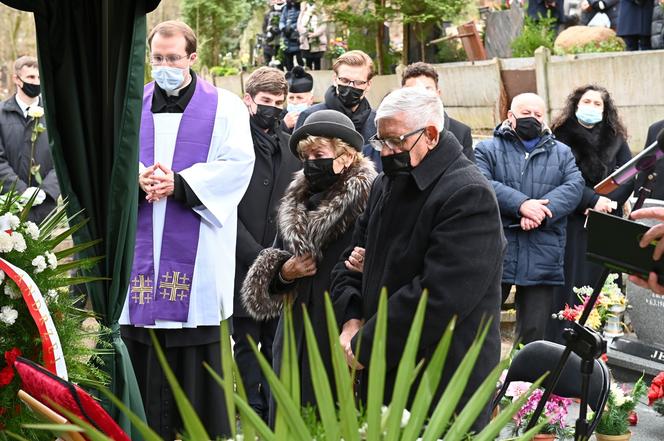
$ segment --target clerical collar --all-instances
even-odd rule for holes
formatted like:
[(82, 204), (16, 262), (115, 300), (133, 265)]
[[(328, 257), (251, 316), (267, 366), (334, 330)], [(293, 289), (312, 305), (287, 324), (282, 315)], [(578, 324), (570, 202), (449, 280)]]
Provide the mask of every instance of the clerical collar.
[(190, 70), (191, 80), (188, 85), (179, 90), (179, 94), (170, 96), (156, 84), (155, 85), (151, 109), (152, 113), (183, 113), (191, 99), (195, 91), (197, 78), (193, 70)]

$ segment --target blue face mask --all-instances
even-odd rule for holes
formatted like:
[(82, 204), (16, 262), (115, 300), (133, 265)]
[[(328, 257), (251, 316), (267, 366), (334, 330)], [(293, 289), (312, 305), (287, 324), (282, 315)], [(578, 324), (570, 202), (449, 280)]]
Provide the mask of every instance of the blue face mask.
[(167, 92), (172, 92), (182, 85), (184, 81), (184, 70), (180, 68), (167, 66), (154, 66), (152, 70), (151, 74), (158, 86)]
[(287, 106), (287, 112), (291, 112), (300, 113), (308, 108), (310, 106), (306, 103), (302, 103), (292, 104), (290, 102)]
[(576, 111), (575, 115), (578, 121), (586, 125), (594, 125), (602, 121), (603, 117), (603, 112), (595, 107), (589, 106), (579, 106)]

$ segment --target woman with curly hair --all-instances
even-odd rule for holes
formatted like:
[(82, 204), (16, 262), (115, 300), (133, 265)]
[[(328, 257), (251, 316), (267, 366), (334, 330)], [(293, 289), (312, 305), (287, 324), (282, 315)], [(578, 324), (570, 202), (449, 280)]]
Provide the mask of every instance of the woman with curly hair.
[[(303, 163), (303, 170), (296, 172), (281, 202), (277, 218), (278, 235), (273, 247), (262, 250), (248, 271), (241, 290), (242, 301), (249, 314), (259, 320), (281, 316), (283, 304), (291, 303), (301, 378), (301, 402), (303, 406), (316, 404), (304, 341), (303, 306), (307, 308), (329, 378), (333, 378), (325, 311), (324, 294), (330, 291), (332, 269), (350, 243), (356, 219), (364, 211), (376, 172), (373, 163), (360, 153), (364, 144), (362, 136), (356, 131), (350, 118), (334, 110), (321, 110), (308, 116), (303, 125), (294, 131), (290, 141), (290, 149)], [(281, 364), (283, 348), (283, 320), (280, 320), (273, 346), (273, 365), (278, 372)], [(341, 320), (347, 311), (337, 310)], [(270, 408), (270, 420), (275, 415)]]
[[(570, 94), (562, 111), (551, 127), (556, 138), (570, 147), (585, 181), (582, 199), (575, 211), (568, 217), (565, 259), (565, 285), (557, 289), (554, 298), (554, 312), (563, 309), (566, 303), (570, 305), (577, 304), (578, 300), (572, 288), (588, 285), (592, 286), (601, 273), (601, 267), (586, 260), (587, 233), (584, 227), (587, 210), (592, 209), (622, 217), (622, 206), (631, 194), (632, 186), (623, 186), (607, 196), (601, 196), (594, 191), (593, 187), (609, 175), (616, 169), (631, 159), (631, 152), (626, 141), (627, 134), (618, 114), (614, 102), (606, 89), (597, 85), (586, 85), (576, 89)], [(560, 329), (556, 328), (548, 331), (546, 336), (553, 340), (561, 340)]]

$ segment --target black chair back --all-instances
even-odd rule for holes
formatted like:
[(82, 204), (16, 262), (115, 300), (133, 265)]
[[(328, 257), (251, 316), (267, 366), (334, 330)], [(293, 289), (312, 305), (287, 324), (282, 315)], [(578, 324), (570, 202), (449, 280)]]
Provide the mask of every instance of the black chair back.
[[(511, 382), (520, 381), (532, 383), (546, 373), (552, 374), (565, 350), (565, 346), (547, 341), (542, 340), (532, 342), (524, 346), (515, 356), (509, 368), (504, 382), (493, 403), (494, 410), (506, 392)], [(588, 436), (594, 431), (607, 401), (610, 390), (610, 376), (607, 366), (600, 360), (594, 360), (593, 372), (590, 378), (588, 405), (594, 412), (594, 419), (590, 422)], [(572, 352), (564, 367), (559, 382), (551, 393), (566, 398), (581, 398), (582, 391), (581, 358)], [(547, 378), (542, 385), (547, 385)]]

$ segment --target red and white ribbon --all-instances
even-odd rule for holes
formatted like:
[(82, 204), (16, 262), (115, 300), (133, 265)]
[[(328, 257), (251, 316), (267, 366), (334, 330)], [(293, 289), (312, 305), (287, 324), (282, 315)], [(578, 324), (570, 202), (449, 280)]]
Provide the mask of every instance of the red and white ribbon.
[(45, 368), (62, 378), (66, 380), (68, 379), (67, 369), (59, 337), (53, 321), (41, 292), (35, 283), (25, 271), (13, 265), (4, 259), (0, 258), (0, 269), (5, 272), (6, 276), (15, 282), (19, 289), (30, 313), (37, 327), (42, 343), (43, 363)]

